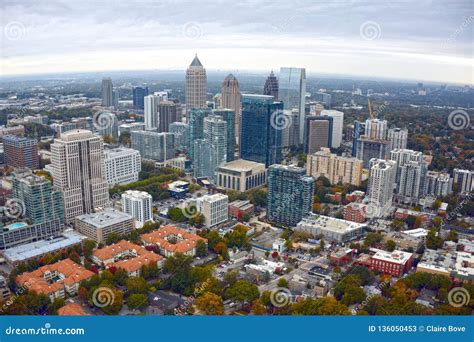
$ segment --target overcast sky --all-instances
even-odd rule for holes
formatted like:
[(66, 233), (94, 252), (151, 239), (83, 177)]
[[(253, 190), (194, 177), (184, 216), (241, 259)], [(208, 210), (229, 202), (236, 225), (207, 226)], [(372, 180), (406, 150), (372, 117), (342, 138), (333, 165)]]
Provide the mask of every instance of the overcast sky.
[(401, 79), (427, 80), (473, 84), (473, 39), (474, 13), (472, 0), (428, 1), (419, 0), (411, 1), (314, 1), (294, 0), (174, 1), (120, 0), (17, 1), (1, 0), (1, 74), (6, 75), (88, 71), (156, 69), (185, 69), (197, 52), (206, 69), (251, 70), (278, 70), (280, 66), (305, 67), (309, 72), (387, 77)]

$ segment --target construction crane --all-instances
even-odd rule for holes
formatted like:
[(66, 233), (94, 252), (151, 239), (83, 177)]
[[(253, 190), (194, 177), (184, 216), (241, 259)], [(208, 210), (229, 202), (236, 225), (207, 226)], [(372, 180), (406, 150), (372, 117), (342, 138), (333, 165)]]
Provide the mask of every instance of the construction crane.
[(371, 119), (374, 119), (375, 117), (374, 113), (372, 112), (370, 99), (368, 96), (368, 105), (369, 115)]

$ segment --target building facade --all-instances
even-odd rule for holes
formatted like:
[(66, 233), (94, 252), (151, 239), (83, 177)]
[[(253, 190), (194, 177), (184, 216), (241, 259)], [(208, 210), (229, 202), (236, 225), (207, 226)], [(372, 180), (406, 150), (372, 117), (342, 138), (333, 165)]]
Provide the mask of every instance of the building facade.
[(126, 213), (111, 208), (107, 208), (102, 211), (89, 214), (80, 215), (75, 218), (75, 228), (77, 231), (98, 243), (105, 243), (110, 234), (127, 235), (135, 229), (134, 220), (132, 216)]
[(149, 131), (135, 131), (131, 133), (131, 148), (139, 151), (142, 158), (153, 160), (160, 162), (164, 162), (175, 157), (175, 150), (174, 135), (170, 133), (160, 133)]
[(24, 137), (16, 136), (12, 135), (8, 135), (3, 137), (4, 160), (6, 165), (12, 167), (17, 168), (21, 168), (38, 169), (39, 167), (38, 144), (37, 140)]
[(115, 185), (125, 185), (139, 180), (139, 173), (141, 170), (141, 159), (140, 152), (134, 149), (121, 147), (120, 148), (108, 149), (104, 149), (104, 159), (106, 179), (109, 187), (113, 187)]
[(186, 113), (189, 113), (190, 109), (206, 108), (207, 90), (207, 78), (205, 69), (196, 55), (192, 62), (186, 71), (186, 84), (185, 88), (186, 108)]
[(321, 116), (326, 116), (331, 117), (333, 118), (332, 133), (331, 147), (334, 148), (339, 148), (342, 142), (343, 130), (344, 113), (340, 111), (334, 110), (324, 110), (322, 111), (321, 112)]
[(241, 192), (243, 192), (266, 185), (266, 169), (265, 164), (241, 159), (224, 164), (217, 168), (217, 180), (216, 185), (220, 188), (228, 190), (235, 190)]
[(223, 194), (218, 193), (211, 195), (205, 195), (197, 199), (196, 207), (199, 213), (201, 213), (204, 217), (204, 225), (209, 228), (222, 223), (228, 220), (228, 196)]
[(110, 78), (104, 78), (103, 77), (101, 86), (102, 102), (102, 106), (105, 107), (111, 107), (114, 105), (113, 100), (113, 86), (112, 79)]
[(229, 74), (224, 80), (221, 89), (221, 106), (224, 108), (231, 109), (234, 113), (234, 118), (233, 122), (234, 126), (233, 130), (234, 132), (234, 137), (231, 141), (233, 146), (234, 143), (239, 143), (240, 135), (241, 109), (240, 92), (240, 88), (239, 83), (233, 74)]
[(153, 209), (153, 201), (152, 196), (148, 193), (143, 191), (129, 190), (122, 194), (121, 198), (122, 204), (122, 211), (132, 216), (135, 220), (136, 228), (141, 228), (148, 221), (153, 221), (152, 207)]
[(369, 203), (367, 209), (367, 217), (374, 218), (382, 217), (388, 214), (391, 208), (396, 175), (396, 161), (387, 161), (379, 159), (372, 159), (370, 162), (368, 186), (367, 194), (369, 199)]
[(306, 119), (305, 129), (304, 146), (304, 151), (308, 154), (312, 154), (321, 150), (321, 148), (328, 148), (332, 147), (333, 118), (334, 117), (326, 116), (314, 115), (312, 116), (307, 116)]

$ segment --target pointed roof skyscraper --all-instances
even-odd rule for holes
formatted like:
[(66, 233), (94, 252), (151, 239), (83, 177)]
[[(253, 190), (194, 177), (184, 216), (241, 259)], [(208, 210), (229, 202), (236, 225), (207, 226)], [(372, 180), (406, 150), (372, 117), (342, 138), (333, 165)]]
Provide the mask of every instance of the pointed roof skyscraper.
[(197, 55), (197, 53), (196, 53), (194, 58), (190, 65), (191, 66), (199, 67), (203, 67), (203, 66), (199, 59)]
[(193, 60), (188, 68), (186, 72), (186, 112), (188, 113), (190, 109), (195, 108), (206, 108), (207, 90), (207, 80), (206, 71), (196, 54)]

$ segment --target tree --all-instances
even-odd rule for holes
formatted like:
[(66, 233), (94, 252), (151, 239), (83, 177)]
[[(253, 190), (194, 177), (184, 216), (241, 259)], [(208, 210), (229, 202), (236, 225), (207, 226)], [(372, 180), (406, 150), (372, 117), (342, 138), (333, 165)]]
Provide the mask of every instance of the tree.
[(177, 222), (183, 222), (185, 221), (185, 217), (181, 209), (179, 208), (175, 208), (169, 208), (168, 211), (168, 216), (170, 220)]
[(443, 241), (439, 235), (436, 229), (431, 229), (428, 233), (426, 239), (426, 247), (430, 249), (436, 250), (442, 247), (443, 243)]
[(205, 292), (205, 293), (197, 298), (195, 302), (196, 307), (201, 311), (207, 315), (224, 315), (224, 306), (223, 301), (221, 297), (213, 293), (209, 292)]
[(114, 144), (116, 142), (114, 137), (110, 134), (107, 134), (103, 136), (103, 139), (104, 143), (109, 144)]
[(306, 300), (297, 302), (292, 305), (291, 310), (291, 315), (350, 315), (350, 311), (348, 309), (344, 304), (340, 303), (333, 297), (328, 296), (320, 298), (316, 299), (308, 298)]
[(196, 244), (196, 256), (201, 257), (203, 257), (207, 255), (207, 246), (205, 242), (201, 240), (198, 240)]
[(227, 245), (230, 249), (231, 248), (235, 246), (240, 248), (244, 248), (248, 246), (249, 244), (249, 239), (247, 235), (246, 234), (248, 230), (249, 229), (245, 226), (240, 224), (237, 224), (230, 233), (226, 234), (227, 241)]
[(57, 313), (58, 309), (59, 309), (65, 305), (65, 300), (62, 298), (55, 298), (53, 302), (48, 306), (48, 314), (51, 315), (57, 315)]
[(73, 261), (78, 264), (81, 264), (81, 259), (78, 253), (75, 250), (71, 251), (71, 252), (68, 257)]
[(456, 231), (452, 230), (450, 230), (446, 238), (447, 241), (451, 241), (458, 242), (458, 233)]
[(260, 294), (257, 286), (245, 280), (239, 280), (233, 285), (229, 288), (227, 292), (227, 296), (231, 299), (237, 302), (242, 303), (246, 302), (249, 303), (259, 298)]
[(394, 251), (396, 247), (396, 245), (395, 241), (391, 240), (387, 240), (389, 241), (386, 241), (385, 245), (385, 249), (390, 252)]
[(135, 310), (142, 310), (147, 307), (149, 303), (148, 300), (148, 295), (144, 294), (135, 293), (130, 295), (127, 300), (127, 305), (130, 309)]
[(350, 286), (345, 289), (344, 295), (342, 296), (341, 303), (342, 303), (348, 306), (356, 303), (360, 303), (366, 298), (365, 294), (363, 290), (360, 286)]
[(121, 240), (121, 236), (117, 233), (113, 232), (111, 232), (108, 236), (106, 240), (106, 245), (110, 245), (119, 242)]
[(283, 278), (279, 278), (278, 283), (277, 281), (277, 285), (278, 287), (289, 288), (289, 286), (288, 282), (285, 278), (281, 277)]
[(254, 315), (265, 315), (267, 312), (267, 308), (259, 298), (252, 303), (251, 310)]
[(149, 286), (147, 282), (144, 278), (140, 277), (129, 277), (125, 282), (125, 284), (127, 288), (129, 294), (146, 294), (148, 291)]
[(93, 240), (88, 239), (83, 242), (83, 251), (84, 255), (86, 258), (90, 258), (92, 255), (94, 248), (96, 248), (97, 243)]

